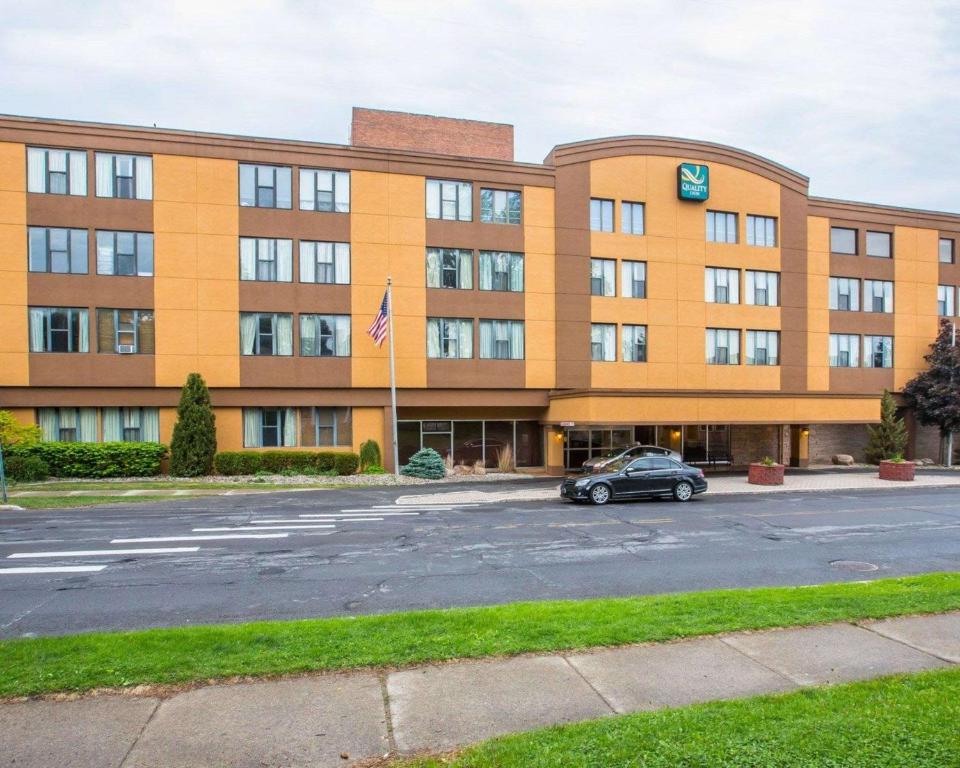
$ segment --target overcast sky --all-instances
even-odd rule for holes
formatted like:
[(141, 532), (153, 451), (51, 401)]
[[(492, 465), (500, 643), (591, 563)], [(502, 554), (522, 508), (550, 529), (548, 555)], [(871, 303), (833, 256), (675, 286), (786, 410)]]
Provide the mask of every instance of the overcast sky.
[(960, 4), (955, 0), (685, 0), (468, 2), (348, 0), (344, 2), (265, 2), (187, 0), (159, 3), (0, 0), (0, 112), (347, 143), (352, 105), (509, 122), (516, 126), (517, 160), (540, 162), (554, 144), (619, 134), (659, 134), (719, 141), (761, 154), (811, 177), (811, 194), (960, 212)]

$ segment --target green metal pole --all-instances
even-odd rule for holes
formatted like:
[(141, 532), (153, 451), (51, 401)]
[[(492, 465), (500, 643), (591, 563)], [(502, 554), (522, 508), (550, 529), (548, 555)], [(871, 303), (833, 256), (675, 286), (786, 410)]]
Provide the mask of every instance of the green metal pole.
[(2, 493), (2, 501), (5, 505), (8, 501), (7, 490), (7, 486), (5, 472), (5, 468), (3, 456), (3, 447), (1, 442), (0, 445), (0, 493)]

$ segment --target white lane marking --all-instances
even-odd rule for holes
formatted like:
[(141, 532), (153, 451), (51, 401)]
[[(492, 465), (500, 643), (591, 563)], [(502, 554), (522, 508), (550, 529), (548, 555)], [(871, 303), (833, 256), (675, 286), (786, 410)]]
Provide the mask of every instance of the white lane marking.
[(213, 527), (193, 528), (192, 532), (216, 532), (239, 531), (253, 531), (295, 529), (326, 529), (335, 528), (335, 525), (316, 525), (305, 524), (301, 525), (283, 525), (267, 527), (243, 526), (221, 527)]
[(158, 537), (124, 538), (111, 540), (110, 544), (133, 543), (141, 543), (175, 541), (194, 541), (217, 540), (242, 539), (255, 539), (284, 538), (290, 535), (287, 533), (271, 533), (267, 534), (251, 534), (217, 535), (180, 536)]
[(421, 511), (388, 512), (380, 510), (362, 509), (343, 509), (339, 514), (316, 513), (305, 513), (297, 516), (302, 517), (338, 517), (363, 515), (366, 514), (371, 515), (394, 516), (413, 516), (421, 514)]
[(167, 554), (197, 552), (201, 548), (196, 547), (151, 548), (106, 550), (68, 551), (50, 552), (15, 553), (8, 555), (7, 559), (74, 557), (122, 555), (143, 554)]
[(0, 568), (0, 575), (52, 574), (59, 573), (73, 573), (96, 572), (104, 570), (107, 566), (105, 565), (96, 565), (94, 566), (64, 566), (42, 567), (24, 567)]
[(360, 520), (364, 519), (377, 520), (381, 521), (385, 519), (383, 515), (342, 515), (334, 517), (319, 517), (313, 518), (304, 516), (297, 519), (268, 519), (254, 520), (248, 521), (250, 525), (303, 524), (317, 524), (326, 523), (333, 524), (347, 520)]
[(385, 519), (382, 517), (350, 517), (346, 518), (341, 518), (336, 522), (355, 522), (378, 521), (382, 521)]
[(441, 503), (422, 503), (406, 505), (395, 504), (389, 505), (372, 505), (370, 509), (445, 509), (467, 507), (479, 507), (480, 503)]

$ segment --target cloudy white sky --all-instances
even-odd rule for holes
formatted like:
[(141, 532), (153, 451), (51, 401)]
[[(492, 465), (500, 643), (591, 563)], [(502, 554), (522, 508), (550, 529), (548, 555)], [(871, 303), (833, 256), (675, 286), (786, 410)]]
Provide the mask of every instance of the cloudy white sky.
[(587, 138), (632, 133), (673, 135), (723, 142), (764, 155), (811, 177), (811, 194), (960, 212), (960, 3), (954, 0), (630, 0), (484, 2), (355, 0), (340, 2), (173, 0), (165, 3), (37, 0), (29, 3), (0, 0), (0, 112), (347, 143), (351, 106), (356, 105), (509, 122), (516, 126), (517, 160), (540, 162), (553, 145)]

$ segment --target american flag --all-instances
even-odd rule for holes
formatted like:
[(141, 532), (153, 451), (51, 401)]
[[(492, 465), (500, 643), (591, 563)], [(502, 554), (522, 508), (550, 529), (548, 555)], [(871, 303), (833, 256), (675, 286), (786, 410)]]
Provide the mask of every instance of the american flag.
[(378, 347), (381, 346), (387, 334), (387, 329), (389, 306), (388, 292), (385, 293), (377, 314), (367, 332), (371, 336)]

